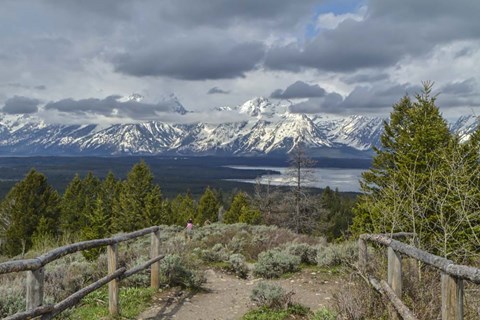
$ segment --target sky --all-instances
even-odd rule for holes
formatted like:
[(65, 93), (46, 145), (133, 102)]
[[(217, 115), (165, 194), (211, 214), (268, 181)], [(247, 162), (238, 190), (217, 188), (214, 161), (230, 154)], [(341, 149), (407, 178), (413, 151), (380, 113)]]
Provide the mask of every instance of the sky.
[[(291, 112), (316, 113), (342, 116), (356, 114), (388, 116), (394, 103), (406, 94), (413, 95), (420, 91), (423, 81), (433, 81), (438, 106), (445, 117), (451, 119), (464, 114), (480, 115), (480, 1), (476, 0), (241, 0), (81, 0), (0, 0), (0, 109), (3, 113), (36, 115), (48, 122), (71, 123), (112, 123), (156, 120), (173, 122), (206, 121), (221, 117), (220, 113), (212, 113), (212, 108), (239, 105), (252, 98), (262, 96), (274, 102), (289, 100)], [(176, 99), (192, 113), (181, 116), (171, 112)], [(124, 97), (135, 93), (142, 95), (143, 101), (127, 101)]]

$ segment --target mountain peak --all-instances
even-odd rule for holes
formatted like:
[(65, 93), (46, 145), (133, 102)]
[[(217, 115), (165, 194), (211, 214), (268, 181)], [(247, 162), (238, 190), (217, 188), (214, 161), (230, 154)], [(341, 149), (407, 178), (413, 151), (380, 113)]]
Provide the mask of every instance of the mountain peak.
[(160, 104), (168, 106), (171, 111), (178, 114), (185, 115), (185, 114), (190, 112), (183, 105), (179, 100), (177, 96), (173, 93), (172, 93), (167, 96), (165, 96), (161, 99)]
[(265, 97), (258, 97), (247, 101), (243, 104), (237, 107), (238, 112), (243, 114), (247, 114), (254, 117), (258, 117), (265, 116), (269, 117), (273, 116), (276, 112), (276, 105), (271, 102)]

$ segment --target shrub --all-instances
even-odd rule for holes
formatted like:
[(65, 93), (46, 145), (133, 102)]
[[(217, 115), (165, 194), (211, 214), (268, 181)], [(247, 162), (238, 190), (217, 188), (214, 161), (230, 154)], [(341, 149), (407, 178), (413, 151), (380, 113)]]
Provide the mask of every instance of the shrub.
[(283, 251), (275, 249), (260, 253), (257, 263), (256, 262), (254, 269), (254, 274), (261, 276), (265, 278), (278, 278), (283, 274), (289, 272), (296, 272), (299, 268), (300, 262), (300, 258)]
[(161, 261), (160, 268), (160, 273), (163, 283), (172, 286), (180, 286), (184, 288), (198, 289), (206, 281), (204, 275), (200, 273), (195, 272), (188, 268), (188, 263), (179, 256), (174, 254), (172, 255), (168, 255)]
[(313, 316), (310, 320), (336, 320), (337, 318), (336, 314), (332, 311), (325, 307), (323, 307), (315, 312)]
[(250, 297), (252, 301), (256, 303), (260, 307), (265, 307), (273, 309), (285, 309), (293, 303), (291, 298), (294, 293), (292, 292), (287, 292), (280, 286), (263, 282), (259, 282), (253, 289)]
[(317, 255), (317, 266), (328, 267), (335, 266), (343, 264), (350, 265), (356, 261), (358, 257), (358, 248), (355, 242), (345, 242), (337, 244), (331, 244), (323, 249), (319, 249)]
[(228, 258), (228, 254), (225, 247), (221, 244), (217, 243), (210, 249), (208, 249), (202, 250), (201, 255), (202, 260), (209, 262), (217, 262), (226, 261)]
[(8, 316), (25, 310), (25, 305), (26, 303), (24, 290), (21, 289), (20, 285), (11, 288), (5, 287), (0, 287), (2, 293), (0, 296), (0, 318), (4, 318)]
[(311, 313), (309, 308), (299, 304), (293, 304), (286, 309), (278, 310), (274, 309), (270, 309), (266, 307), (262, 307), (257, 309), (252, 310), (245, 314), (242, 318), (242, 320), (274, 320), (297, 319), (307, 319), (306, 317)]
[(287, 252), (292, 255), (296, 256), (300, 258), (302, 263), (311, 264), (316, 264), (317, 256), (317, 249), (305, 243), (291, 243), (286, 245), (286, 252)]
[(249, 269), (245, 261), (245, 257), (243, 255), (239, 254), (233, 254), (229, 257), (228, 262), (230, 271), (236, 272), (234, 273), (241, 278), (247, 278), (248, 276)]

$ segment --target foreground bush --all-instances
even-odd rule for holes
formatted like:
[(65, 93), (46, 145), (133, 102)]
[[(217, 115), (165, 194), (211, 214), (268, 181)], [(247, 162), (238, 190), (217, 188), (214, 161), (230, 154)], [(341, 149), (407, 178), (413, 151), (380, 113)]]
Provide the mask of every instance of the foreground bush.
[(304, 243), (289, 243), (286, 247), (285, 251), (292, 255), (299, 257), (302, 263), (313, 265), (316, 264), (317, 260), (317, 248), (308, 244)]
[(256, 303), (257, 306), (261, 307), (265, 307), (273, 309), (284, 309), (292, 304), (291, 298), (294, 292), (287, 292), (280, 286), (264, 282), (260, 282), (253, 288), (252, 293), (250, 297), (252, 301)]
[(342, 242), (344, 243), (332, 244), (322, 249), (319, 249), (317, 255), (317, 265), (321, 267), (331, 267), (339, 265), (352, 265), (358, 258), (358, 248), (356, 242)]
[(286, 273), (298, 271), (301, 260), (299, 257), (290, 254), (284, 251), (274, 249), (264, 252), (260, 254), (257, 262), (254, 268), (254, 274), (266, 278), (277, 278)]
[(171, 255), (167, 255), (161, 262), (160, 267), (160, 274), (162, 283), (171, 286), (181, 286), (182, 288), (199, 289), (206, 280), (202, 273), (194, 271), (188, 268), (186, 261), (179, 256), (175, 254)]
[(249, 269), (246, 263), (245, 258), (243, 255), (239, 254), (233, 254), (229, 257), (228, 261), (229, 269), (234, 272), (237, 276), (244, 279), (248, 277)]

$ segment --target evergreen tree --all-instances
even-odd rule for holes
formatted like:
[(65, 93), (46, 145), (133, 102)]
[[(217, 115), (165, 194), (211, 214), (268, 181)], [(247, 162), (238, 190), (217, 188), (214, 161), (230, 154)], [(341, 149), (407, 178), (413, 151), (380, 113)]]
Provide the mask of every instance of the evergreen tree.
[(353, 200), (345, 196), (341, 195), (338, 189), (333, 190), (327, 186), (324, 190), (320, 198), (320, 207), (323, 208), (319, 216), (318, 227), (318, 231), (327, 238), (328, 241), (333, 241), (341, 237), (346, 233), (352, 222), (353, 216), (352, 210), (353, 204)]
[(362, 176), (361, 186), (364, 193), (355, 209), (356, 214), (353, 229), (365, 232), (395, 232), (401, 230), (406, 231), (419, 232), (420, 220), (429, 213), (418, 215), (416, 206), (422, 203), (425, 192), (425, 184), (429, 177), (428, 168), (434, 167), (439, 161), (437, 154), (448, 145), (451, 138), (447, 123), (442, 117), (435, 103), (435, 97), (431, 96), (431, 83), (425, 83), (422, 94), (417, 94), (414, 102), (407, 96), (395, 105), (389, 123), (384, 124), (385, 130), (381, 137), (382, 149), (375, 149), (376, 155), (373, 161), (372, 169), (366, 172)]
[(252, 208), (248, 206), (243, 206), (240, 211), (240, 215), (238, 219), (238, 222), (255, 225), (256, 224), (260, 224), (262, 219), (262, 217), (261, 213), (258, 209)]
[(248, 201), (247, 196), (244, 192), (238, 192), (234, 197), (230, 207), (225, 213), (223, 217), (223, 222), (227, 224), (230, 224), (239, 222), (240, 217), (242, 214), (242, 209), (244, 213), (245, 211), (246, 210), (250, 208)]
[[(109, 229), (111, 228), (111, 216), (109, 216), (109, 208), (106, 206), (102, 197), (98, 197), (96, 200), (95, 209), (91, 213), (86, 215), (87, 220), (88, 222), (86, 226), (84, 226), (81, 232), (81, 240), (88, 240), (99, 239), (104, 238), (110, 235)], [(86, 259), (91, 261), (96, 259), (99, 255), (105, 248), (98, 248), (96, 249), (86, 250), (82, 251), (82, 253)]]
[(479, 152), (477, 135), (473, 136), (471, 142), (462, 145), (457, 137), (451, 134), (446, 123), (435, 104), (435, 98), (431, 94), (432, 83), (425, 83), (422, 94), (416, 94), (416, 101), (411, 101), (409, 97), (405, 97), (395, 106), (389, 123), (385, 123), (385, 129), (381, 138), (382, 148), (375, 150), (376, 154), (371, 169), (363, 174), (361, 184), (363, 193), (354, 209), (355, 215), (352, 230), (356, 232), (385, 233), (401, 231), (414, 232), (419, 237), (419, 243), (423, 248), (444, 256), (457, 255), (449, 244), (461, 245), (471, 249), (480, 244), (476, 235), (475, 224), (479, 224), (479, 169), (478, 156)]
[(100, 182), (98, 178), (94, 176), (92, 172), (89, 172), (82, 181), (77, 173), (66, 189), (63, 196), (62, 202), (61, 227), (63, 232), (69, 234), (74, 234), (82, 230), (86, 226), (88, 225), (88, 216), (91, 216), (96, 207), (96, 200), (99, 190)]
[(85, 217), (81, 213), (83, 212), (84, 202), (82, 201), (83, 189), (82, 181), (77, 173), (72, 180), (67, 186), (63, 195), (61, 203), (61, 213), (60, 226), (63, 233), (71, 233), (78, 232), (86, 223)]
[(218, 213), (220, 206), (220, 204), (215, 194), (210, 187), (207, 187), (204, 193), (201, 197), (198, 203), (197, 212), (197, 219), (196, 224), (202, 224), (206, 221), (212, 222), (216, 222), (218, 219)]
[(118, 203), (120, 191), (120, 181), (117, 180), (112, 172), (110, 171), (102, 182), (99, 188), (97, 198), (95, 209), (97, 212), (101, 209), (103, 213), (101, 214), (107, 217), (107, 234), (112, 234), (121, 230), (116, 230), (115, 218), (115, 213), (114, 206)]
[(7, 221), (3, 234), (3, 247), (5, 254), (12, 256), (27, 251), (32, 245), (32, 234), (48, 233), (56, 237), (58, 233), (57, 221), (59, 217), (59, 205), (60, 199), (56, 191), (48, 184), (45, 176), (32, 169), (23, 180), (17, 183), (10, 191), (0, 205), (0, 215), (4, 221)]
[(194, 201), (191, 196), (189, 192), (184, 195), (180, 194), (172, 200), (171, 205), (171, 210), (173, 218), (174, 223), (181, 226), (185, 225), (188, 220), (191, 219), (197, 220), (195, 216), (195, 205)]
[(147, 164), (143, 160), (139, 163), (134, 165), (122, 185), (118, 202), (115, 215), (118, 215), (117, 224), (123, 231), (132, 231), (151, 226), (159, 223), (162, 215), (162, 198), (160, 188), (153, 183), (153, 175)]

